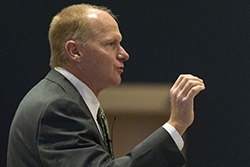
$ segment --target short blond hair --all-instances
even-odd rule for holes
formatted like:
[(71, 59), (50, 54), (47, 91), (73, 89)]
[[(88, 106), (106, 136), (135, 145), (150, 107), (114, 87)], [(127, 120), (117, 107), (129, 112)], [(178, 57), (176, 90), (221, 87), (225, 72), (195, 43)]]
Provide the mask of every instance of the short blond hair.
[(111, 15), (115, 20), (117, 19), (115, 15), (107, 8), (102, 6), (98, 6), (87, 4), (76, 4), (78, 5), (73, 5), (65, 8), (55, 16), (54, 17), (51, 22), (48, 36), (49, 38), (50, 46), (51, 50), (50, 67), (53, 68), (57, 66), (61, 67), (67, 64), (66, 60), (65, 51), (64, 47), (67, 41), (72, 40), (74, 40), (83, 45), (87, 45), (91, 39), (92, 36), (94, 32), (93, 28), (92, 28), (87, 16), (88, 14), (88, 10), (91, 9), (96, 9), (104, 11)]

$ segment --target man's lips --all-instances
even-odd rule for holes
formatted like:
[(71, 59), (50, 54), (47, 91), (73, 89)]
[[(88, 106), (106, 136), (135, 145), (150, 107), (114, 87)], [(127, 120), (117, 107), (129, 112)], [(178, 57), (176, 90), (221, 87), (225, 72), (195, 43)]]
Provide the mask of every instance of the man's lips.
[(124, 67), (123, 66), (115, 68), (120, 72), (122, 73), (124, 69)]

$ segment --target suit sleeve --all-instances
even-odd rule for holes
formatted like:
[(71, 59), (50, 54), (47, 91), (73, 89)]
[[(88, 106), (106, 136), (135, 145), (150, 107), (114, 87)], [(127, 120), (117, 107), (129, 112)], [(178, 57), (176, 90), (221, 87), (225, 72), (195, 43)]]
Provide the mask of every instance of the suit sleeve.
[(39, 127), (37, 135), (37, 144), (39, 153), (44, 166), (49, 167), (125, 167), (173, 167), (182, 166), (185, 162), (185, 160), (169, 134), (161, 127), (146, 139), (138, 145), (128, 154), (118, 159), (113, 159), (110, 155), (104, 148), (101, 137), (90, 113), (81, 106), (70, 99), (64, 98), (55, 100), (48, 105), (44, 110), (40, 118)]

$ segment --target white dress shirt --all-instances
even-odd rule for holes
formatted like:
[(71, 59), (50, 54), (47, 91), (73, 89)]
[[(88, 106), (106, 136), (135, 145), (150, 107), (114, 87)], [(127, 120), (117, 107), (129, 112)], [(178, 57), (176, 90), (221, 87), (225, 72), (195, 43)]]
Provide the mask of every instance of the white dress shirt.
[[(94, 94), (91, 89), (76, 77), (72, 74), (66, 70), (60, 67), (53, 68), (64, 76), (73, 84), (80, 94), (85, 102), (90, 111), (101, 134), (102, 134), (98, 123), (97, 120), (97, 114), (100, 104), (97, 98)], [(165, 123), (162, 127), (169, 133), (175, 142), (179, 149), (181, 151), (184, 145), (184, 142), (182, 138), (175, 128), (171, 125), (169, 123)]]

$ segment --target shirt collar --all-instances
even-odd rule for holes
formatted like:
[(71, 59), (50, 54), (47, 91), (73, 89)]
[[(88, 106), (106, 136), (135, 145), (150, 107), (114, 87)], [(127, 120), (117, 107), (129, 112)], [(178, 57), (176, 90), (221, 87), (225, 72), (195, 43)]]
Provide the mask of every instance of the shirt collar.
[(100, 105), (100, 104), (97, 98), (89, 87), (81, 81), (75, 76), (71, 73), (65, 69), (60, 67), (55, 67), (54, 69), (60, 73), (70, 81), (75, 87), (78, 91), (85, 102), (91, 113), (93, 117), (96, 121), (97, 116), (97, 112)]

